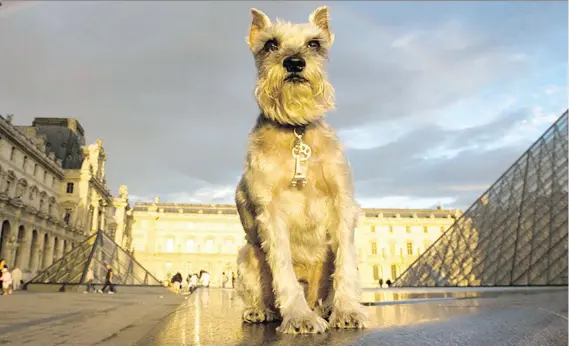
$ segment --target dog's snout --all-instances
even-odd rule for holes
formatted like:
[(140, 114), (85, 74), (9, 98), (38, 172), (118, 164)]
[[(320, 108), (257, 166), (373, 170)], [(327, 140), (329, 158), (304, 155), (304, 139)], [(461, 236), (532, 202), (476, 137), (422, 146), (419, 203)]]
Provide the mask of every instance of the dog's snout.
[(283, 62), (283, 67), (290, 73), (297, 73), (302, 72), (306, 65), (306, 64), (305, 60), (301, 57), (294, 55), (296, 56), (291, 56), (286, 58)]

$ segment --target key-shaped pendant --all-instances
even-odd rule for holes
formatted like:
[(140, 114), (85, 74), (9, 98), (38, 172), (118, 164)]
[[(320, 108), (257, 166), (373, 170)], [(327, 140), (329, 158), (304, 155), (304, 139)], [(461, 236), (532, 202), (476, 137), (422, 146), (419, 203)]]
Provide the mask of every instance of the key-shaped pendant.
[(311, 148), (306, 144), (302, 142), (302, 136), (297, 135), (297, 140), (295, 145), (292, 150), (292, 155), (295, 160), (295, 168), (294, 175), (291, 182), (291, 187), (304, 187), (307, 182), (305, 174), (302, 171), (301, 163), (306, 161), (310, 158), (311, 154)]

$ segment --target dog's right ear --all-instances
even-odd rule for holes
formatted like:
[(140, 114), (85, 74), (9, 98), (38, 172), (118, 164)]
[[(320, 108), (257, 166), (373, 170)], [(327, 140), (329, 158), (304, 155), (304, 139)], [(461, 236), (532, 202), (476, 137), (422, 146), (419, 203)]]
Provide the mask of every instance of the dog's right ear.
[(259, 33), (271, 25), (271, 22), (268, 16), (261, 11), (254, 8), (251, 9), (252, 18), (252, 22), (249, 30), (249, 34), (246, 38), (246, 41), (251, 50), (252, 50), (255, 42), (259, 36)]

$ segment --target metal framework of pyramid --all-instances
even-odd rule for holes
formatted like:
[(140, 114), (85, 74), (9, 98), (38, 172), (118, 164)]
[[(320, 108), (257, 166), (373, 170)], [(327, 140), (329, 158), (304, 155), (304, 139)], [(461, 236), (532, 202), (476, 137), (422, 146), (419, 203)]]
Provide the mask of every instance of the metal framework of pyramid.
[(471, 207), (394, 282), (394, 286), (405, 287), (471, 286), (520, 286), (567, 285), (568, 257), (568, 116), (567, 111), (471, 206)]
[(113, 283), (117, 285), (140, 286), (161, 286), (160, 281), (156, 278), (134, 259), (133, 256), (123, 249), (102, 231), (98, 232), (73, 249), (49, 267), (34, 277), (28, 284), (84, 284), (87, 271), (90, 266), (93, 270), (94, 276), (94, 283), (104, 283), (104, 279), (107, 271), (105, 265), (110, 264), (113, 271)]

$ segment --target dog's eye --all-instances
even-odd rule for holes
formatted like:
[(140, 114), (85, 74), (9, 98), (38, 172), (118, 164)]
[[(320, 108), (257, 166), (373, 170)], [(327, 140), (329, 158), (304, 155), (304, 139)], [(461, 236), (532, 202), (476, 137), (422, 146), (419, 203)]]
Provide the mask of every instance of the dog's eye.
[(321, 46), (319, 41), (317, 40), (312, 40), (307, 43), (307, 46), (312, 49), (319, 49)]
[(274, 51), (278, 49), (278, 43), (275, 39), (271, 39), (267, 41), (266, 42), (263, 48), (266, 51)]

